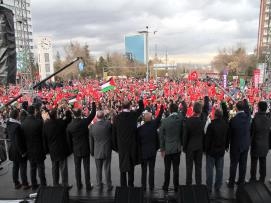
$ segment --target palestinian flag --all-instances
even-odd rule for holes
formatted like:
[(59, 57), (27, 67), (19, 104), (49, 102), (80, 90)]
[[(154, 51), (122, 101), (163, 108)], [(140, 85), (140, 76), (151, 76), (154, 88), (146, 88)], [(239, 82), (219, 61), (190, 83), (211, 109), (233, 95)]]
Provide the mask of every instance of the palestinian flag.
[(116, 86), (116, 85), (112, 77), (110, 79), (101, 86), (101, 92), (105, 93), (106, 92), (112, 90), (114, 90)]

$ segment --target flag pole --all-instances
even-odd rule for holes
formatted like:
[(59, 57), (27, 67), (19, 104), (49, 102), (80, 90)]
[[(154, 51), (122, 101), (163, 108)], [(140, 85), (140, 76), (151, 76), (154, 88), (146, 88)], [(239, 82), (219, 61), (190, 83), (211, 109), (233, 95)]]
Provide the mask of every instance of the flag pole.
[[(33, 89), (35, 89), (45, 82), (59, 73), (63, 71), (67, 68), (74, 64), (76, 62), (83, 59), (82, 57), (78, 57), (72, 61), (68, 64), (64, 66), (64, 67), (47, 77), (35, 85), (34, 84)], [(0, 109), (6, 107), (7, 107), (19, 99), (24, 95), (22, 93), (20, 94), (8, 102), (3, 106)]]
[(236, 103), (237, 102), (233, 96), (231, 95), (230, 94), (230, 93), (217, 82), (212, 78), (208, 76), (206, 77), (208, 81), (209, 80), (212, 82), (220, 89), (230, 98), (232, 98), (230, 99)]

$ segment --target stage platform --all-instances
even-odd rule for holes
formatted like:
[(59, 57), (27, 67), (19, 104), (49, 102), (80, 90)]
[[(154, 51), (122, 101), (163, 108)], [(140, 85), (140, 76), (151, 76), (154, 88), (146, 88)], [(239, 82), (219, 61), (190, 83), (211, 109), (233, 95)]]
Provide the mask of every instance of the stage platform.
[[(68, 157), (69, 171), (69, 183), (74, 186), (69, 193), (71, 202), (80, 202), (109, 203), (114, 202), (115, 189), (110, 192), (99, 190), (95, 187), (96, 181), (96, 171), (94, 159), (91, 157), (90, 169), (91, 175), (91, 181), (95, 188), (91, 191), (87, 192), (84, 187), (81, 191), (78, 191), (75, 184), (75, 177), (73, 156)], [(171, 175), (171, 183), (169, 193), (163, 193), (162, 187), (164, 178), (163, 171), (164, 173), (164, 165), (163, 160), (158, 152), (156, 160), (155, 177), (155, 190), (152, 192), (146, 191), (145, 196), (145, 202), (149, 203), (164, 202), (172, 203), (176, 202), (176, 194), (173, 190), (172, 179)], [(22, 199), (28, 196), (35, 191), (29, 190), (26, 191), (22, 190), (15, 190), (12, 181), (12, 164), (10, 163), (0, 171), (0, 200), (7, 200)], [(227, 189), (226, 182), (229, 176), (229, 158), (228, 153), (225, 156), (224, 178), (223, 176), (224, 183), (221, 192), (218, 194), (212, 194), (211, 197), (212, 203), (230, 203), (234, 202), (235, 196), (235, 190)], [(120, 176), (118, 168), (118, 155), (113, 152), (112, 157), (112, 164), (111, 168), (112, 172), (112, 180), (114, 188), (119, 185), (119, 178)], [(180, 184), (185, 184), (185, 176), (186, 172), (185, 167), (185, 155), (181, 154), (180, 175)], [(51, 166), (51, 162), (48, 155), (45, 162), (46, 166), (46, 176), (48, 185), (52, 185)], [(136, 166), (135, 173), (135, 186), (140, 188), (141, 174), (141, 170), (140, 166)], [(271, 156), (269, 152), (267, 160), (267, 180), (271, 178)], [(205, 183), (205, 155), (203, 158), (203, 168), (202, 172), (203, 176), (203, 183)], [(247, 179), (249, 179), (250, 167), (250, 160), (248, 160)], [(271, 191), (271, 185), (267, 181), (266, 184)], [(28, 172), (28, 179), (30, 182), (30, 176)], [(84, 176), (83, 169), (82, 170), (82, 178)], [(84, 179), (81, 180), (84, 184)]]

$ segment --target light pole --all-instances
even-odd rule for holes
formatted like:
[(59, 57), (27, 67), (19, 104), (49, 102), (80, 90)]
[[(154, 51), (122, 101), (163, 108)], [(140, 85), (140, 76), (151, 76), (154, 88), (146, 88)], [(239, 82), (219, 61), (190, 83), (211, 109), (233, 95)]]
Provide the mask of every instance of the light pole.
[(149, 55), (148, 51), (149, 52), (148, 38), (149, 30), (148, 32), (149, 26), (146, 26), (146, 30), (144, 31), (140, 31), (137, 33), (144, 34), (145, 34), (146, 38), (146, 55), (145, 53), (146, 59), (146, 70), (147, 68), (146, 76), (146, 80), (148, 83), (149, 79)]

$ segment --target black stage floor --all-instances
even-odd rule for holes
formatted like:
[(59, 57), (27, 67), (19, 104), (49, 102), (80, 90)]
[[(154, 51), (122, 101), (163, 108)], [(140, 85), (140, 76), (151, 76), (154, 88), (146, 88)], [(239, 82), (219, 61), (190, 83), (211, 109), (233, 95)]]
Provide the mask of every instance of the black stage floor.
[[(95, 187), (96, 181), (96, 172), (94, 159), (91, 158), (90, 168), (91, 166), (91, 180), (94, 187), (93, 191), (87, 192), (84, 188), (80, 191), (78, 191), (75, 185), (75, 178), (73, 158), (72, 155), (69, 159), (69, 183), (73, 185), (73, 187), (70, 191), (70, 196), (71, 202), (89, 202), (106, 203), (110, 203), (114, 201), (115, 190), (110, 192), (104, 191), (100, 191)], [(172, 189), (172, 182), (171, 185), (171, 190), (166, 194), (162, 191), (163, 179), (164, 179), (163, 175), (164, 167), (163, 160), (158, 152), (156, 160), (155, 181), (155, 189), (152, 193), (147, 191), (145, 194), (145, 200), (147, 203), (166, 202), (176, 202), (175, 194)], [(0, 171), (0, 200), (20, 199), (24, 198), (34, 191), (31, 190), (26, 191), (20, 190), (15, 190), (12, 181), (12, 164), (8, 164), (4, 169)], [(229, 174), (229, 159), (228, 154), (225, 155), (224, 174), (224, 178), (223, 176), (224, 183), (220, 194), (212, 194), (211, 197), (213, 203), (229, 203), (234, 202), (235, 195), (235, 191), (228, 189), (225, 182), (228, 178)], [(114, 186), (118, 186), (119, 184), (118, 156), (115, 152), (112, 155), (112, 181)], [(180, 174), (180, 184), (185, 184), (185, 176), (186, 172), (185, 167), (185, 156), (184, 154), (181, 155)], [(48, 184), (52, 186), (51, 167), (51, 162), (49, 157), (47, 157), (46, 162), (46, 175)], [(140, 186), (141, 175), (141, 171), (140, 166), (137, 166), (135, 170), (135, 186)], [(267, 159), (267, 179), (271, 179), (271, 157), (270, 152)], [(203, 159), (203, 183), (205, 183), (205, 156)], [(249, 178), (250, 162), (248, 159), (247, 179)], [(265, 184), (271, 189), (271, 185), (268, 183)], [(28, 174), (28, 178), (30, 182), (30, 177)], [(82, 177), (84, 176), (82, 170)], [(82, 181), (84, 182), (84, 178)]]

